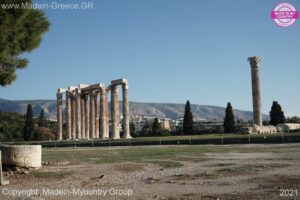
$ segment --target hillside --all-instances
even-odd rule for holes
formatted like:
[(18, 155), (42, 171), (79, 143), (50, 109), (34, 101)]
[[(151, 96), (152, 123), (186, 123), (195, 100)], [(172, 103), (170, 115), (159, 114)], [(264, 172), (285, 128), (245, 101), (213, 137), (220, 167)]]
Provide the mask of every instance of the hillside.
[[(130, 102), (130, 111), (131, 115), (136, 115), (153, 116), (161, 118), (170, 118), (175, 119), (183, 116), (185, 104), (163, 103), (148, 103)], [(26, 100), (16, 101), (0, 99), (0, 110), (3, 111), (10, 112), (25, 113), (28, 103), (32, 104), (34, 116), (38, 116), (41, 109), (44, 109), (46, 117), (49, 119), (56, 120), (56, 100)], [(210, 120), (215, 119), (219, 120), (224, 118), (225, 107), (202, 105), (192, 105), (192, 110), (195, 120), (204, 119)], [(234, 110), (235, 118), (237, 119), (241, 118), (248, 121), (252, 119), (252, 112), (239, 110)], [(120, 102), (120, 112), (122, 112), (122, 102)], [(265, 115), (263, 117), (266, 121), (269, 116)], [(65, 113), (65, 107), (64, 110)]]

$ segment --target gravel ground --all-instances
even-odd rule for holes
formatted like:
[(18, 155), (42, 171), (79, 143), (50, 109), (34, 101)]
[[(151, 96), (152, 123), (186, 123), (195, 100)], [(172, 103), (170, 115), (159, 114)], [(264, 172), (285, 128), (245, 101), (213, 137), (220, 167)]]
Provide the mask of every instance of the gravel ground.
[[(246, 151), (215, 153), (204, 153), (200, 162), (181, 161), (182, 166), (170, 168), (165, 168), (156, 164), (132, 162), (127, 162), (108, 164), (82, 163), (73, 164), (66, 161), (60, 161), (56, 163), (48, 163), (39, 170), (30, 170), (8, 171), (4, 172), (5, 178), (10, 181), (10, 185), (0, 186), (1, 190), (0, 199), (64, 200), (91, 199), (139, 199), (143, 200), (150, 199), (201, 199), (205, 200), (242, 199), (248, 200), (253, 199), (300, 199), (300, 144), (260, 145), (257, 144), (253, 145), (228, 145), (228, 146), (241, 148)], [(123, 149), (119, 147), (115, 148), (112, 147), (105, 150)], [(283, 189), (286, 193), (284, 197), (280, 196)], [(73, 194), (70, 192), (82, 192), (83, 195), (77, 194)], [(23, 195), (18, 196), (17, 192), (23, 192)], [(124, 147), (125, 150), (130, 147)], [(25, 196), (31, 193), (31, 196)], [(295, 195), (297, 190), (298, 196)], [(54, 192), (51, 194), (46, 192)]]

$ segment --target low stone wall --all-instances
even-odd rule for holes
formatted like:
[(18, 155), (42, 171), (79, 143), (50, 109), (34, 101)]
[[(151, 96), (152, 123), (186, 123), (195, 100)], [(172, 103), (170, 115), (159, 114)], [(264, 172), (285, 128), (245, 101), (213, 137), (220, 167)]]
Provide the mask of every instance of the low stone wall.
[(0, 144), (0, 149), (2, 153), (2, 164), (4, 165), (15, 166), (33, 168), (39, 168), (41, 167), (41, 163), (42, 151), (41, 152), (42, 146), (40, 145), (6, 145)]
[(285, 123), (283, 124), (279, 124), (276, 126), (279, 133), (280, 132), (288, 132), (292, 130), (295, 130), (300, 129), (300, 124), (292, 123)]

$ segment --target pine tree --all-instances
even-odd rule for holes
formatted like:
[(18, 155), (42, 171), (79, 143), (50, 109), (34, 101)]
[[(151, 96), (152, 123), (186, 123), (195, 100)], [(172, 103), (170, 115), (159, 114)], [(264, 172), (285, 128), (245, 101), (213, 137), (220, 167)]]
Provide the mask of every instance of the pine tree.
[(270, 113), (270, 124), (276, 126), (278, 124), (287, 122), (286, 121), (286, 117), (285, 119), (284, 112), (283, 113), (282, 109), (280, 105), (277, 101), (273, 101), (273, 102)]
[(32, 105), (30, 104), (28, 104), (27, 109), (27, 113), (25, 119), (26, 120), (25, 123), (23, 131), (23, 138), (25, 141), (29, 141), (29, 140), (33, 139), (34, 135), (34, 127), (33, 118)]
[(236, 129), (235, 124), (233, 110), (230, 102), (228, 102), (227, 107), (225, 111), (225, 117), (223, 127), (224, 125), (224, 132), (227, 133), (231, 133), (235, 132)]
[(23, 54), (23, 53), (31, 51), (39, 46), (41, 40), (42, 34), (46, 32), (50, 25), (46, 17), (42, 11), (37, 9), (32, 9), (2, 8), (6, 5), (9, 6), (13, 5), (17, 6), (22, 7), (22, 5), (31, 5), (33, 0), (20, 0), (16, 1), (8, 0), (1, 0), (0, 19), (0, 82), (0, 86), (5, 86), (11, 84), (16, 78), (16, 69), (24, 68), (28, 65), (28, 60), (19, 56)]
[(193, 132), (193, 115), (191, 111), (191, 106), (189, 100), (186, 103), (185, 108), (185, 112), (183, 122), (183, 130), (185, 134), (188, 134)]
[(47, 127), (47, 121), (44, 113), (44, 109), (41, 109), (40, 114), (38, 120), (38, 127)]
[(158, 119), (159, 118), (154, 118), (154, 121), (152, 125), (152, 134), (154, 135), (158, 135), (160, 130), (160, 125)]

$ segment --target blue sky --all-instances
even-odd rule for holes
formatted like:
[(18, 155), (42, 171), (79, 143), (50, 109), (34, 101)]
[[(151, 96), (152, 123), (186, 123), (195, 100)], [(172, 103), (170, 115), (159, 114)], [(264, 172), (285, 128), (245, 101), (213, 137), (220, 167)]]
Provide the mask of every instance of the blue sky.
[[(125, 77), (129, 80), (129, 95), (131, 101), (146, 102), (186, 103), (187, 98), (194, 104), (225, 106), (229, 100), (235, 109), (252, 110), (251, 83), (250, 66), (246, 58), (256, 55), (262, 58), (260, 71), (263, 112), (268, 114), (273, 100), (278, 100), (287, 115), (300, 115), (300, 100), (299, 85), (300, 63), (299, 53), (300, 39), (300, 18), (292, 27), (282, 28), (276, 25), (270, 17), (270, 12), (280, 1), (265, 1), (213, 0), (209, 1), (191, 0), (93, 0), (94, 8), (89, 10), (72, 10), (50, 9), (44, 10), (51, 23), (50, 30), (44, 35), (43, 40), (39, 48), (25, 55), (31, 62), (26, 69), (17, 71), (18, 79), (11, 85), (0, 89), (1, 98), (16, 100), (31, 99), (56, 99), (56, 88), (83, 83), (96, 83), (101, 82), (107, 85), (114, 79)], [(300, 0), (288, 1), (300, 10)], [(63, 0), (59, 3), (83, 3), (78, 0), (71, 1)], [(38, 3), (49, 3), (53, 2), (44, 0)]]

